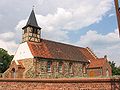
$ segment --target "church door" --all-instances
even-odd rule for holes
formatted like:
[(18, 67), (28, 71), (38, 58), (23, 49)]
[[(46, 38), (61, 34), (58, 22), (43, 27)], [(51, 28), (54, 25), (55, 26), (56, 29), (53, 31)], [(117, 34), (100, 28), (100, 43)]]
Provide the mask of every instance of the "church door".
[(94, 71), (90, 71), (89, 75), (90, 77), (94, 77), (95, 76), (95, 72)]

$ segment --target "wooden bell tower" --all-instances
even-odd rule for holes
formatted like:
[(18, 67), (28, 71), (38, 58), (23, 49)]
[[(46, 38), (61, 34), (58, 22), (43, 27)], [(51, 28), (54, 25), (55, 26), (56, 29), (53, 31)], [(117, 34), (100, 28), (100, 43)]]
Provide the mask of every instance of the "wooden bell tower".
[(119, 0), (114, 0), (116, 12), (118, 25), (119, 33), (119, 38), (120, 36), (120, 11)]
[(25, 26), (21, 29), (23, 29), (22, 40), (22, 42), (30, 42), (28, 41), (33, 42), (40, 42), (41, 34), (41, 29), (38, 25), (37, 22), (34, 11), (33, 9), (32, 11), (29, 18), (27, 23), (26, 26)]

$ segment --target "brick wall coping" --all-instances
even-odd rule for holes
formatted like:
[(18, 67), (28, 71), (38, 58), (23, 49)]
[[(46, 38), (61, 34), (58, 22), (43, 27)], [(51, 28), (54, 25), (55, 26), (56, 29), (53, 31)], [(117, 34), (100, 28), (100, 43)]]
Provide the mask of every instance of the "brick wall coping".
[(112, 82), (112, 81), (116, 82), (120, 82), (120, 78), (68, 78), (54, 79), (36, 79), (38, 78), (33, 79), (27, 78), (29, 79), (24, 78), (26, 79), (15, 78), (17, 79), (10, 78), (4, 79), (5, 78), (0, 78), (0, 82), (33, 82), (46, 83), (84, 83), (82, 82), (87, 83), (93, 83), (100, 82), (98, 83), (102, 82), (100, 83), (107, 82)]

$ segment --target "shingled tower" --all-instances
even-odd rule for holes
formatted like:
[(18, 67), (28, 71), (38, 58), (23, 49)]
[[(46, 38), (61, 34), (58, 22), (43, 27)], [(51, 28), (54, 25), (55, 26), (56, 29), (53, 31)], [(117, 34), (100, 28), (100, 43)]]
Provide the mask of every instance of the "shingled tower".
[(27, 41), (34, 42), (40, 42), (40, 38), (41, 34), (40, 36), (41, 32), (41, 28), (38, 26), (37, 22), (34, 11), (33, 9), (30, 15), (26, 25), (21, 29), (23, 29), (22, 42), (29, 42)]

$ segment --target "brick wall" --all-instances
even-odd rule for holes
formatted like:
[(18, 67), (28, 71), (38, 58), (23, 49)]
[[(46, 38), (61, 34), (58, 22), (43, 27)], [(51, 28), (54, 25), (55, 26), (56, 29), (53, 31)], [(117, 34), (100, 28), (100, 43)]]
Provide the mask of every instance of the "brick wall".
[(100, 68), (94, 68), (92, 69), (87, 69), (87, 72), (88, 76), (93, 77), (101, 77), (102, 75), (102, 69)]
[[(87, 72), (88, 76), (93, 77), (107, 77), (112, 76), (112, 71), (111, 66), (110, 66), (108, 61), (106, 61), (102, 67), (99, 67), (87, 68)], [(96, 66), (97, 66), (97, 65), (96, 64)]]
[(86, 78), (80, 79), (81, 78), (77, 79), (73, 78), (74, 79), (0, 79), (0, 90), (120, 90), (120, 79), (116, 79), (104, 78), (105, 79), (101, 78), (96, 78), (98, 79), (93, 78), (85, 79)]

